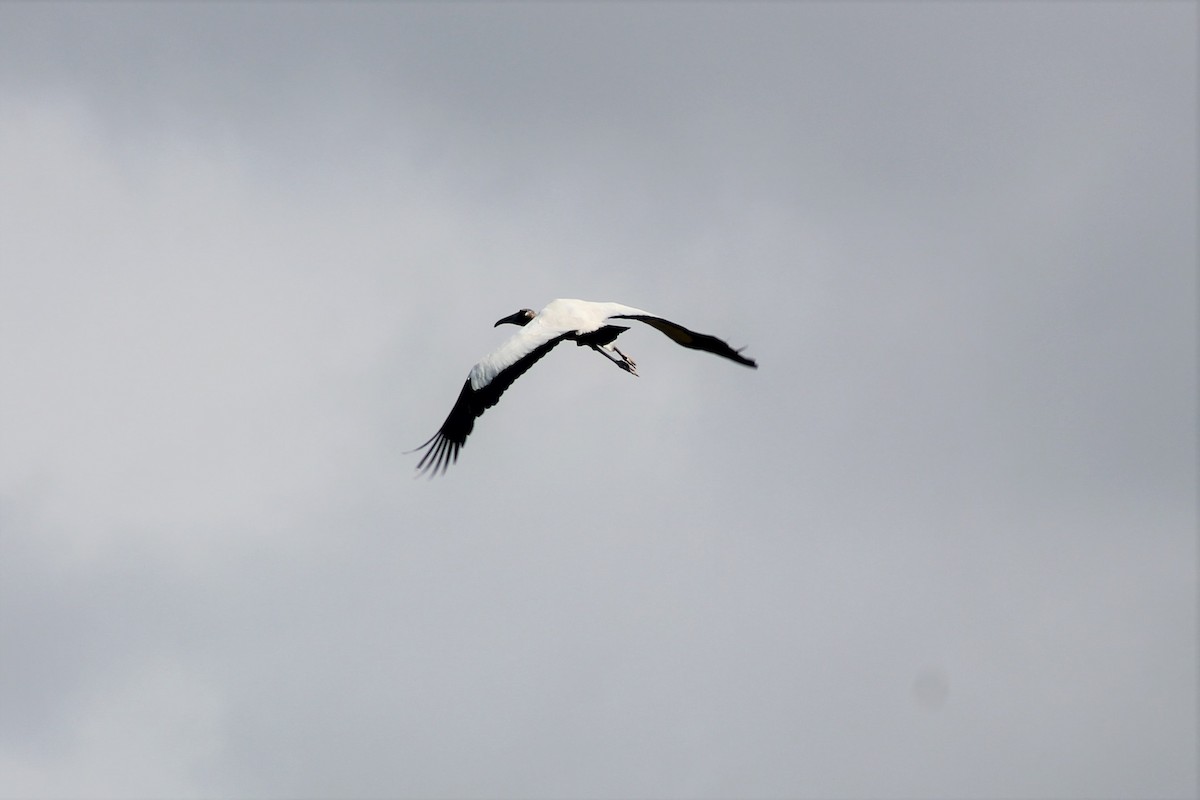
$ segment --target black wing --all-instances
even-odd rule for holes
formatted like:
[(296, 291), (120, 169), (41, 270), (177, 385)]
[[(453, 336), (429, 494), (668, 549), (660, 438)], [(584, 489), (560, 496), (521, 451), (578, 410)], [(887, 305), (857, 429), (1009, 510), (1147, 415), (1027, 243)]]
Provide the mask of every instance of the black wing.
[(645, 323), (659, 330), (677, 343), (688, 348), (702, 350), (724, 357), (753, 368), (757, 368), (756, 362), (752, 359), (740, 355), (741, 350), (732, 348), (729, 344), (716, 337), (695, 332), (668, 320), (648, 315), (615, 315), (611, 318), (634, 319)]
[(491, 382), (477, 390), (472, 388), (470, 380), (466, 381), (450, 413), (437, 433), (415, 450), (428, 449), (416, 466), (418, 474), (428, 474), (431, 478), (440, 472), (444, 472), (450, 464), (456, 462), (459, 451), (474, 428), (475, 420), (497, 403), (506, 389), (569, 334), (564, 334), (544, 343), (496, 374)]

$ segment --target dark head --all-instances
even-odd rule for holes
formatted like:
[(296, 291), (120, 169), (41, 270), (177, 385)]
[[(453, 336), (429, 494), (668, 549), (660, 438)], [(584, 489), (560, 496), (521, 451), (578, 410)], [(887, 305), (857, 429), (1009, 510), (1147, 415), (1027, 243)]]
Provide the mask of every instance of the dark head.
[(495, 328), (502, 324), (512, 324), (520, 326), (524, 326), (536, 316), (536, 312), (530, 309), (523, 309), (507, 317), (498, 320), (494, 325)]

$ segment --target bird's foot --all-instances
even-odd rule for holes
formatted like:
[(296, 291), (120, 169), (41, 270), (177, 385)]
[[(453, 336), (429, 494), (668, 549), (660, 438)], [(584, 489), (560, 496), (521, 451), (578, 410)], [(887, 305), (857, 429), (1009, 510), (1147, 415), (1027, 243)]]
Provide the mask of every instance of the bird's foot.
[(636, 367), (636, 362), (613, 345), (612, 349), (622, 358), (622, 362), (618, 362), (618, 366), (636, 377), (638, 375)]

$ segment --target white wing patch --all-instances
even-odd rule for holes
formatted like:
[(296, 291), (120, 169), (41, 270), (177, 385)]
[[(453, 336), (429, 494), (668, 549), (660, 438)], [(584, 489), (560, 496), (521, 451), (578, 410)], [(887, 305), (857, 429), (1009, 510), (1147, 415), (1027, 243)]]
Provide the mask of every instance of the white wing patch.
[(481, 359), (470, 371), (469, 378), (473, 390), (478, 391), (492, 382), (499, 373), (536, 349), (561, 335), (564, 331), (558, 330), (541, 322), (540, 315), (521, 328), (498, 348)]

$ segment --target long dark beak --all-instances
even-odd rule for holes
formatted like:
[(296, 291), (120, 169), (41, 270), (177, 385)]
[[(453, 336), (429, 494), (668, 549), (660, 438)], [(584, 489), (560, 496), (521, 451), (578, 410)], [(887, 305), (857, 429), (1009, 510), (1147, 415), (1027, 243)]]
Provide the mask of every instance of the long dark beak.
[(495, 323), (493, 327), (497, 327), (503, 324), (513, 324), (521, 326), (525, 325), (528, 321), (524, 311), (520, 311), (499, 320)]

